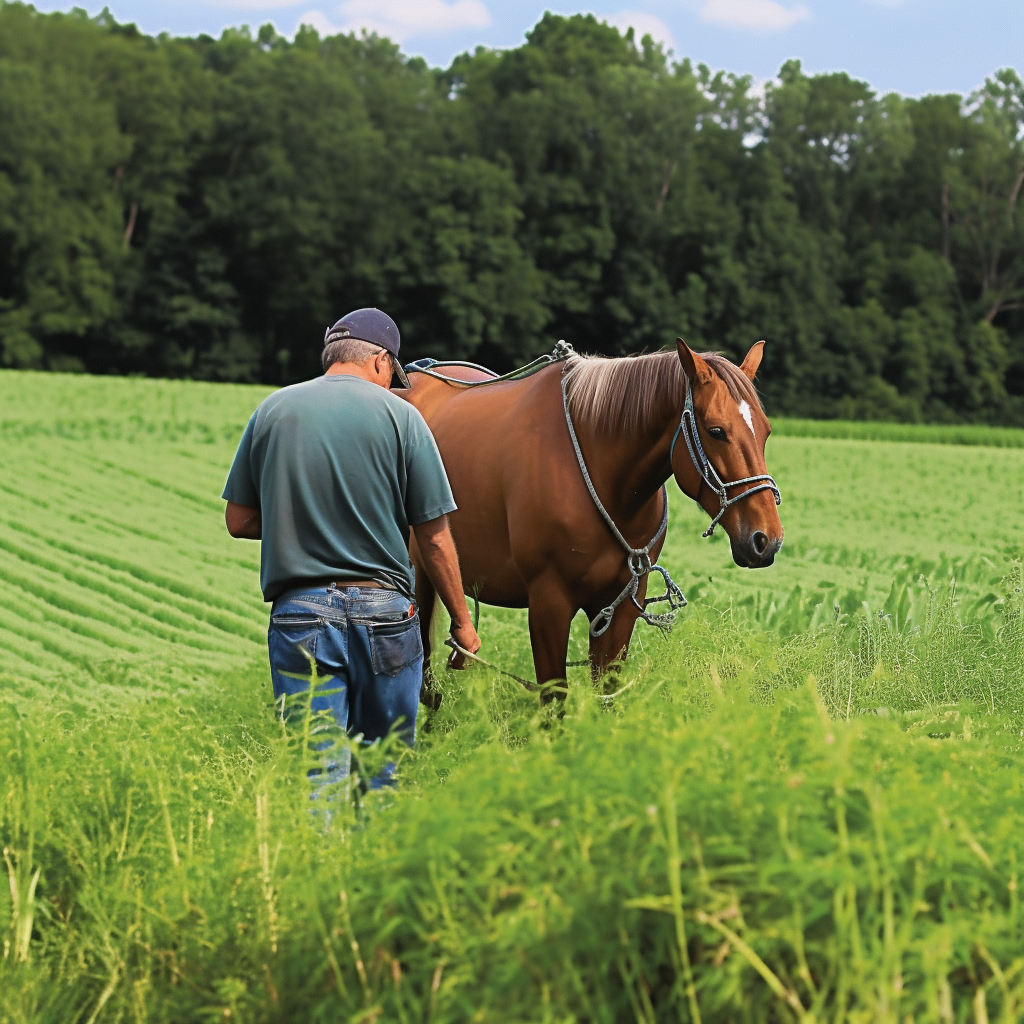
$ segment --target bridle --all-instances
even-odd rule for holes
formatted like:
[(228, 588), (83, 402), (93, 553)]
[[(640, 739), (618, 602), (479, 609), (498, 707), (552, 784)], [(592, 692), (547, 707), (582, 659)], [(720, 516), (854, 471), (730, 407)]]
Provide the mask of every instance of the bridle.
[[(724, 482), (704, 452), (697, 428), (692, 397), (692, 389), (687, 381), (686, 396), (683, 411), (670, 448), (670, 468), (677, 440), (682, 432), (691, 459), (701, 478), (719, 499), (720, 509), (702, 535), (706, 538), (712, 535), (717, 525), (729, 507), (754, 494), (767, 490), (772, 492), (777, 506), (781, 504), (781, 493), (773, 477), (767, 473)], [(729, 499), (728, 490), (746, 484), (757, 484)]]

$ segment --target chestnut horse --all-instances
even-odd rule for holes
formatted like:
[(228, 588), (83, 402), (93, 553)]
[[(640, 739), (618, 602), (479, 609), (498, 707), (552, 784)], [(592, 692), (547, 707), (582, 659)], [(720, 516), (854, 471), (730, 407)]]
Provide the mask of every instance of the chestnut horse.
[[(770, 566), (784, 539), (777, 507), (778, 490), (765, 469), (764, 446), (771, 429), (752, 382), (761, 360), (763, 343), (754, 344), (739, 368), (720, 355), (694, 353), (680, 339), (676, 351), (616, 359), (575, 356), (521, 379), (468, 388), (421, 372), (410, 374), (412, 390), (399, 392), (421, 412), (435, 437), (459, 508), (449, 517), (467, 593), (488, 604), (527, 608), (537, 683), (565, 678), (570, 624), (580, 608), (594, 621), (638, 575), (629, 570), (625, 549), (602, 517), (585, 481), (569, 425), (569, 416), (594, 490), (626, 543), (637, 549), (649, 545), (650, 566), (665, 543), (659, 527), (666, 515), (664, 484), (673, 474), (680, 489), (719, 521), (730, 537), (734, 561), (745, 568)], [(626, 654), (636, 620), (640, 618), (648, 580), (642, 574), (633, 600), (622, 600), (598, 636), (591, 628), (590, 663), (595, 675)], [(425, 654), (429, 666), (431, 622), (436, 596), (412, 544)], [(441, 366), (441, 373), (468, 381), (487, 379), (487, 370)], [(696, 437), (686, 431), (686, 408)]]

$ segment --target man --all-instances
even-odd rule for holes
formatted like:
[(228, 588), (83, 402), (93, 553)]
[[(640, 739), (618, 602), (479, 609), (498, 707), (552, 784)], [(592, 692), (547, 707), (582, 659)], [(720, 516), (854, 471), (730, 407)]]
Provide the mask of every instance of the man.
[[(339, 731), (373, 742), (396, 728), (412, 744), (422, 677), (423, 652), (408, 547), (411, 527), (432, 583), (452, 617), (452, 635), (464, 649), (474, 653), (481, 646), (464, 600), (460, 570), (446, 515), (456, 508), (436, 444), (419, 411), (390, 392), (392, 382), (405, 389), (410, 385), (398, 359), (400, 336), (396, 324), (381, 310), (366, 308), (349, 313), (327, 331), (322, 358), (324, 376), (276, 391), (259, 406), (245, 429), (224, 489), (226, 528), (234, 538), (262, 539), (261, 584), (265, 600), (272, 603), (268, 642), (274, 693), (283, 706), (309, 689), (314, 664), (317, 688), (310, 705), (314, 711), (327, 712)], [(348, 775), (346, 743), (340, 760), (323, 759), (328, 772), (320, 785)]]

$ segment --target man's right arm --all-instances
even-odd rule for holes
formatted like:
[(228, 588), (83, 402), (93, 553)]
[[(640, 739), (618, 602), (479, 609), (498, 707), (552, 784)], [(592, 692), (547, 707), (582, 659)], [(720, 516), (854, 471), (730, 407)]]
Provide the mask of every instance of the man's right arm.
[(256, 414), (254, 413), (244, 430), (229, 473), (222, 496), (227, 502), (225, 513), (225, 524), (230, 535), (235, 538), (261, 540), (262, 529), (259, 488), (253, 477), (251, 456)]
[(225, 511), (225, 524), (230, 535), (235, 538), (260, 540), (262, 535), (261, 510), (256, 509), (228, 500)]
[[(442, 516), (411, 527), (419, 552), (429, 578), (451, 617), (452, 623), (451, 632), (454, 639), (463, 649), (475, 654), (482, 645), (471, 620), (465, 600), (457, 554), (446, 516)], [(465, 659), (456, 652), (451, 661), (452, 667), (461, 668)]]

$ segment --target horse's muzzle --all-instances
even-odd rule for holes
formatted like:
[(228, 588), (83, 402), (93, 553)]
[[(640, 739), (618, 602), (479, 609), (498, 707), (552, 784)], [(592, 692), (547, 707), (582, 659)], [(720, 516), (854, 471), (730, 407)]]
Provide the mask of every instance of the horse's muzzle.
[(754, 530), (740, 540), (731, 541), (731, 546), (733, 557), (737, 565), (749, 568), (763, 568), (773, 564), (775, 556), (782, 547), (783, 536), (772, 538), (762, 531)]

